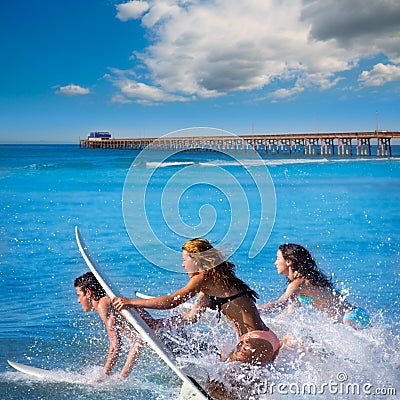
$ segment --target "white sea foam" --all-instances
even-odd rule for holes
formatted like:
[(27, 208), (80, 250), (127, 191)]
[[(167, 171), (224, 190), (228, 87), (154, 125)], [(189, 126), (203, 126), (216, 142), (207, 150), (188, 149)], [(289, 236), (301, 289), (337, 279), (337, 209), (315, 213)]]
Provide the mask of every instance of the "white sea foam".
[(275, 160), (271, 159), (269, 160), (265, 160), (265, 164), (271, 166), (278, 165), (282, 165), (303, 164), (309, 164), (322, 163), (326, 163), (331, 161), (325, 158), (317, 158), (313, 159), (309, 158), (305, 159), (297, 158), (289, 158), (287, 159), (279, 159)]
[(348, 158), (321, 158), (317, 157), (313, 158), (296, 158), (288, 157), (286, 158), (246, 159), (240, 155), (235, 159), (234, 155), (231, 160), (212, 160), (196, 162), (192, 161), (177, 161), (173, 162), (169, 161), (163, 162), (146, 162), (146, 168), (163, 168), (184, 166), (191, 165), (197, 165), (201, 167), (232, 167), (239, 166), (246, 167), (269, 166), (291, 165), (310, 164), (335, 163), (373, 162), (382, 161), (400, 161), (400, 157), (382, 157)]
[(288, 158), (282, 159), (256, 159), (258, 160), (242, 159), (238, 158), (237, 160), (233, 161), (220, 161), (200, 162), (199, 165), (202, 166), (219, 166), (223, 167), (236, 166), (243, 166), (247, 167), (266, 166), (284, 165), (297, 164), (301, 164), (322, 163), (329, 162), (329, 160), (324, 158), (308, 159)]
[(173, 162), (167, 161), (169, 162), (146, 162), (146, 167), (149, 168), (157, 168), (174, 167), (181, 166), (192, 165), (195, 163), (193, 162), (187, 162), (181, 161), (177, 162)]
[(386, 161), (384, 162), (391, 161), (400, 161), (400, 157), (373, 157), (359, 158), (355, 158), (351, 157), (353, 158), (346, 158), (334, 159), (331, 161), (336, 162), (341, 162), (345, 163), (350, 162), (375, 162), (379, 161), (381, 162)]
[[(281, 350), (274, 363), (269, 367), (251, 367), (240, 364), (223, 364), (215, 358), (199, 360), (199, 366), (209, 371), (210, 377), (223, 382), (228, 388), (233, 387), (236, 394), (240, 393), (242, 398), (273, 399), (299, 398), (306, 399), (367, 398), (380, 393), (399, 393), (398, 380), (398, 368), (400, 357), (397, 350), (400, 345), (400, 336), (392, 325), (386, 325), (380, 317), (375, 317), (373, 326), (360, 332), (341, 324), (334, 324), (324, 315), (308, 307), (304, 307), (293, 314), (288, 314), (273, 318), (263, 316), (263, 320), (281, 338), (289, 333), (302, 344), (291, 349)], [(222, 335), (215, 337), (221, 341), (226, 341), (229, 335)]]

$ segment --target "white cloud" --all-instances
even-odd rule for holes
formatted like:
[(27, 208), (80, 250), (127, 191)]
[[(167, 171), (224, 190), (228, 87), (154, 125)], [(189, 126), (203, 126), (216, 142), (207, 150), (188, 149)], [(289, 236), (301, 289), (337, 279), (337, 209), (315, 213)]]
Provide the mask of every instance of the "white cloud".
[(283, 88), (276, 90), (269, 95), (270, 98), (274, 100), (290, 99), (292, 98), (303, 91), (305, 89), (298, 87), (288, 88)]
[(72, 84), (68, 84), (70, 85), (62, 86), (57, 86), (56, 94), (64, 95), (68, 96), (72, 96), (85, 95), (90, 93), (90, 89), (82, 87), (78, 85)]
[(155, 2), (148, 13), (143, 17), (142, 22), (144, 26), (150, 28), (157, 24), (158, 22), (166, 19), (172, 17), (180, 12), (178, 5), (172, 4), (176, 1), (164, 1), (158, 0), (160, 1)]
[(363, 71), (359, 77), (359, 81), (366, 86), (381, 86), (388, 82), (396, 81), (400, 82), (400, 67), (395, 65), (385, 65), (381, 63), (375, 65), (371, 71)]
[(149, 4), (145, 1), (129, 1), (129, 2), (116, 5), (117, 13), (116, 17), (122, 21), (127, 21), (131, 19), (136, 19), (142, 16), (149, 8)]
[(114, 74), (106, 76), (114, 83), (114, 85), (121, 91), (113, 97), (113, 102), (124, 103), (129, 103), (134, 102), (142, 104), (154, 104), (162, 102), (185, 101), (189, 99), (184, 97), (175, 95), (155, 86), (145, 84), (145, 83), (136, 81), (133, 75), (128, 71), (114, 70), (111, 72)]
[[(131, 89), (120, 93), (131, 98), (160, 101), (185, 101), (189, 98), (210, 98), (240, 91), (263, 90), (268, 98), (269, 86), (273, 81), (275, 97), (286, 98), (300, 93), (306, 89), (314, 88), (326, 90), (334, 86), (342, 79), (341, 74), (356, 67), (360, 59), (383, 53), (392, 60), (400, 59), (400, 50), (398, 46), (400, 35), (399, 24), (395, 24), (392, 15), (396, 15), (400, 8), (394, 0), (355, 0), (364, 13), (353, 13), (354, 3), (343, 0), (251, 0), (244, 2), (235, 2), (229, 0), (147, 0), (146, 14), (137, 12), (134, 18), (140, 18), (153, 41), (141, 54), (135, 53), (136, 60), (141, 62), (140, 69), (136, 67), (137, 74), (144, 69), (143, 80), (139, 74), (131, 83)], [(378, 12), (381, 19), (371, 24), (371, 17)], [(117, 74), (113, 78), (116, 85), (120, 78)], [(385, 10), (374, 7), (377, 1)], [(128, 86), (121, 84), (120, 88)]]

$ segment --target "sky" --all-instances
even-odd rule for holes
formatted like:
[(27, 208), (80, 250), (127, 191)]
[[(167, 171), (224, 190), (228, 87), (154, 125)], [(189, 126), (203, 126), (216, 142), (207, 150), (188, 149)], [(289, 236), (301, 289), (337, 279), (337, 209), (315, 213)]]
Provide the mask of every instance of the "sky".
[(193, 127), (209, 127), (227, 130), (236, 134), (253, 134), (346, 132), (383, 130), (400, 131), (400, 0), (249, 0), (242, 2), (231, 0), (161, 0), (135, 1), (85, 0), (51, 1), (18, 0), (0, 2), (0, 143), (76, 143), (91, 131), (110, 131), (115, 138), (159, 137), (172, 131)]

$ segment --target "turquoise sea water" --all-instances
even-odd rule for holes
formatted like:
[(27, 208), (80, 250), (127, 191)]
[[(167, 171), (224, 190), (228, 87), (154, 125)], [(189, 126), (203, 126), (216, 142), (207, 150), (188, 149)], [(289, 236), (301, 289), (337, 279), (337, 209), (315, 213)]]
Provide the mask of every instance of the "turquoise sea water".
[[(159, 164), (158, 155), (147, 155), (132, 171), (131, 165), (138, 151), (85, 150), (73, 145), (2, 145), (0, 149), (0, 284), (0, 398), (7, 399), (173, 399), (179, 396), (179, 383), (166, 366), (149, 350), (145, 351), (130, 378), (124, 382), (95, 382), (107, 354), (108, 344), (103, 325), (95, 313), (85, 314), (77, 302), (73, 280), (87, 270), (75, 244), (74, 227), (78, 225), (92, 251), (125, 296), (133, 296), (136, 290), (155, 295), (170, 293), (188, 281), (180, 272), (180, 260), (170, 249), (180, 250), (184, 235), (176, 232), (184, 221), (185, 233), (206, 233), (215, 243), (232, 231), (231, 239), (244, 235), (233, 257), (238, 275), (260, 293), (260, 303), (275, 299), (285, 290), (285, 280), (276, 273), (274, 262), (277, 245), (286, 242), (300, 243), (309, 249), (325, 272), (332, 275), (337, 287), (346, 293), (350, 302), (366, 308), (372, 316), (372, 327), (359, 332), (334, 324), (307, 306), (282, 318), (264, 317), (267, 324), (281, 336), (289, 333), (305, 342), (310, 352), (281, 354), (276, 362), (276, 369), (267, 375), (271, 382), (301, 386), (311, 382), (320, 388), (331, 381), (337, 384), (337, 392), (325, 390), (323, 398), (365, 398), (367, 393), (339, 396), (344, 384), (370, 385), (371, 392), (392, 388), (400, 392), (399, 320), (400, 202), (400, 159), (343, 159), (281, 158), (277, 155), (261, 161), (242, 159), (247, 169), (244, 173), (228, 157), (203, 153), (182, 153)], [(255, 257), (249, 258), (249, 249), (262, 213), (259, 209), (260, 194), (251, 177), (265, 175), (266, 165), (269, 171), (275, 194), (267, 193), (268, 219), (276, 211), (275, 222), (261, 227), (267, 232), (260, 240), (266, 243)], [(215, 341), (220, 349), (236, 339), (231, 330), (211, 319), (191, 328), (192, 335)], [(11, 369), (6, 363), (7, 359), (57, 371), (46, 381), (29, 378)], [(142, 180), (150, 170), (155, 171), (149, 184), (145, 207), (150, 229), (136, 219), (136, 200), (142, 196)], [(217, 360), (199, 359), (178, 361), (190, 367), (218, 369)], [(293, 385), (291, 393), (274, 393), (264, 398), (319, 398), (312, 394), (295, 394)], [(226, 178), (220, 170), (238, 178), (237, 188), (227, 195)], [(145, 257), (155, 253), (158, 267)], [(397, 398), (390, 394), (379, 394), (373, 398)], [(132, 236), (137, 235), (134, 247), (125, 225)], [(177, 193), (177, 205), (169, 200)], [(234, 218), (229, 219), (231, 209), (236, 208)], [(123, 187), (129, 183), (129, 198)], [(206, 225), (215, 219), (216, 223), (210, 228)], [(240, 232), (245, 224), (247, 235)]]

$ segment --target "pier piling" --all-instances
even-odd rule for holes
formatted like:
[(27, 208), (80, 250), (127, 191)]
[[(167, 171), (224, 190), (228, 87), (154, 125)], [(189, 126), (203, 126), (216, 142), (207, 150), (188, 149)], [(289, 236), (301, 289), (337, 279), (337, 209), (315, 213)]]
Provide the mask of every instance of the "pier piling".
[(237, 136), (171, 137), (92, 140), (88, 139), (80, 140), (80, 147), (90, 149), (111, 149), (142, 150), (146, 148), (158, 151), (168, 150), (176, 151), (211, 152), (215, 151), (228, 152), (243, 152), (255, 150), (261, 154), (281, 154), (310, 156), (335, 155), (336, 148), (338, 157), (373, 156), (371, 146), (376, 144), (376, 156), (385, 157), (392, 157), (392, 145), (391, 140), (400, 138), (400, 132), (375, 131), (375, 132), (332, 133), (306, 134), (287, 134), (265, 135)]

